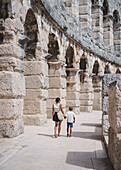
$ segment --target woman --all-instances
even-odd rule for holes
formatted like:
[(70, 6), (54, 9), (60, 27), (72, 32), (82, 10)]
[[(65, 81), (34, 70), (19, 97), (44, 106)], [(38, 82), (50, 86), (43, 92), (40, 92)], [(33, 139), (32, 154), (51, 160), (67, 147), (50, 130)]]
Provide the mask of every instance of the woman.
[[(63, 122), (59, 120), (57, 116), (57, 114), (60, 110), (64, 115), (64, 112), (62, 108), (62, 104), (60, 104), (60, 100), (61, 101), (59, 97), (57, 97), (55, 101), (55, 103), (52, 107), (52, 113), (53, 121), (55, 121), (55, 129), (54, 127), (55, 134), (55, 138), (57, 138), (57, 133), (56, 135), (57, 130), (57, 126), (58, 128), (58, 136), (60, 136), (61, 126), (61, 122)], [(58, 125), (58, 123), (59, 124), (59, 128)]]

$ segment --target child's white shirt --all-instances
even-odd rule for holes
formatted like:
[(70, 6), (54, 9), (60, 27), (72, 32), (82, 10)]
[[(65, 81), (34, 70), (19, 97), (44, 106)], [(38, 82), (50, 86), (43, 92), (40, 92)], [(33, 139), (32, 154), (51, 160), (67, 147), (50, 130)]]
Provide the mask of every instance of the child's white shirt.
[(67, 122), (69, 123), (73, 123), (75, 117), (75, 113), (72, 111), (68, 111), (65, 116), (67, 117)]

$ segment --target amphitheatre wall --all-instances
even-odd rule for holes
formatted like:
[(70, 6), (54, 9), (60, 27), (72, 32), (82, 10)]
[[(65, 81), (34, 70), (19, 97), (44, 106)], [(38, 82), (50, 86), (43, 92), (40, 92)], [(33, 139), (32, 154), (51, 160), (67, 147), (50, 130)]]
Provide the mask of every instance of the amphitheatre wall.
[[(102, 79), (104, 74), (120, 72), (121, 66), (121, 40), (121, 24), (119, 18), (121, 18), (121, 5), (119, 1), (108, 1), (109, 10), (105, 12), (107, 5), (106, 1), (93, 1), (87, 0), (83, 1), (75, 0), (70, 1), (52, 0), (15, 0), (13, 1), (10, 0), (6, 1), (1, 1), (0, 16), (0, 97), (0, 137), (14, 137), (24, 132), (24, 125), (40, 125), (46, 123), (47, 117), (51, 119), (51, 110), (52, 104), (57, 96), (60, 96), (65, 111), (71, 104), (77, 114), (81, 111), (87, 111), (91, 112), (94, 109), (101, 110), (102, 87)], [(96, 105), (94, 101), (98, 101)]]

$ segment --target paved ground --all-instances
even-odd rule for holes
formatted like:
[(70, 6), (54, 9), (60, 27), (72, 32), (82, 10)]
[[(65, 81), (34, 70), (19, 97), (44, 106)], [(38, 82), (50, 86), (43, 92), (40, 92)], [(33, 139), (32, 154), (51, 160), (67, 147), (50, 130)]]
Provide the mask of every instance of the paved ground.
[(74, 126), (73, 133), (73, 137), (69, 138), (66, 137), (66, 120), (63, 121), (62, 125), (62, 129), (61, 136), (55, 139), (53, 136), (53, 122), (50, 120), (48, 120), (48, 124), (40, 127), (25, 127), (25, 133), (22, 135), (13, 139), (0, 139), (0, 170), (79, 170), (108, 170), (112, 170), (110, 163), (105, 150), (104, 145), (101, 141), (101, 113), (97, 112), (91, 113), (82, 113), (76, 117), (76, 122)]

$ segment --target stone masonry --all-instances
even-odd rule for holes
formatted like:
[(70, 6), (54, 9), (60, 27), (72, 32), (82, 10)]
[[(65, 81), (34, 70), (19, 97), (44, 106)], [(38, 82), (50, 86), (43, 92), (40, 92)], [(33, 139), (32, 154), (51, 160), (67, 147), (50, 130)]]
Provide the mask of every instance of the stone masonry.
[(81, 111), (90, 112), (94, 109), (101, 110), (102, 84), (102, 77), (108, 73), (114, 74), (121, 71), (121, 5), (120, 0), (97, 0), (70, 0), (12, 0), (1, 0), (0, 3), (0, 137), (14, 137), (24, 132), (24, 125), (35, 125), (39, 126), (47, 122), (47, 117), (51, 119), (51, 109), (56, 97), (61, 97), (61, 101), (65, 112), (71, 104), (74, 108), (74, 110), (77, 114)]
[(120, 81), (117, 81), (110, 84), (109, 91), (109, 122), (110, 126), (109, 131), (109, 144), (108, 151), (110, 159), (115, 170), (120, 170), (121, 168), (121, 83), (118, 82)]

